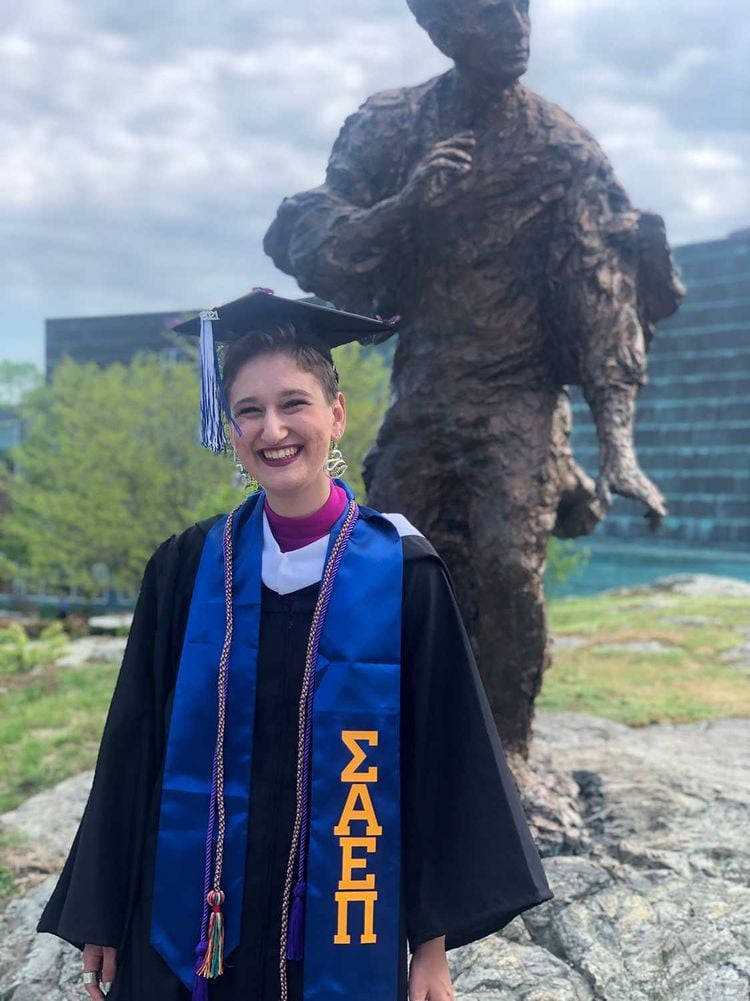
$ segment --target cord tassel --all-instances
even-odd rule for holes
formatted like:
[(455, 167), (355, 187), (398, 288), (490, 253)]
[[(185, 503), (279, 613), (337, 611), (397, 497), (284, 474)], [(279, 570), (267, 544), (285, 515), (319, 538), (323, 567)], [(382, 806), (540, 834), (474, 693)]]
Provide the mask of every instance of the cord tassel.
[(201, 444), (215, 452), (222, 452), (226, 443), (222, 418), (222, 390), (214, 341), (212, 321), (218, 319), (217, 310), (206, 310), (200, 313), (201, 328), (200, 335), (201, 387)]
[(208, 979), (212, 979), (222, 975), (224, 971), (223, 958), (224, 936), (224, 925), (221, 907), (225, 898), (223, 891), (211, 890), (206, 898), (211, 910), (208, 927), (207, 948), (203, 962), (197, 973), (202, 977)]
[(303, 959), (304, 927), (306, 882), (298, 881), (294, 887), (294, 898), (292, 903), (286, 953), (287, 959), (299, 960)]
[(208, 943), (204, 940), (199, 943), (195, 950), (197, 962), (196, 968), (194, 973), (193, 986), (191, 997), (191, 1001), (208, 1001), (208, 982), (199, 972), (203, 964), (207, 949)]

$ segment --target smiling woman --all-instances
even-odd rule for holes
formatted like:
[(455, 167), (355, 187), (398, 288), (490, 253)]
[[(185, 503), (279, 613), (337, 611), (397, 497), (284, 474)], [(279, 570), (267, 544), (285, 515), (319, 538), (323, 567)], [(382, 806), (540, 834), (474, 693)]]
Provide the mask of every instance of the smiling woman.
[(235, 452), (246, 472), (264, 486), (269, 507), (281, 516), (302, 517), (314, 513), (326, 502), (331, 488), (326, 465), (331, 446), (343, 435), (346, 423), (346, 403), (344, 395), (338, 390), (334, 367), (314, 347), (299, 343), (297, 329), (290, 323), (265, 331), (248, 333), (231, 344), (224, 359), (223, 382), (233, 422), (230, 435)]
[[(385, 322), (257, 292), (182, 326), (202, 336), (204, 438), (218, 450), (224, 443), (223, 407), (238, 458), (261, 486), (234, 511), (193, 526), (162, 544), (147, 565), (131, 633), (103, 736), (91, 795), (66, 866), (38, 926), (83, 948), (84, 987), (92, 999), (192, 1001), (304, 1001), (360, 998), (369, 1001), (453, 1001), (446, 951), (488, 935), (551, 895), (500, 745), (445, 565), (426, 538), (400, 514), (384, 514), (357, 503), (347, 482), (329, 475), (329, 449), (346, 427), (346, 404), (331, 357), (331, 347), (389, 329)], [(220, 380), (213, 335), (230, 342)]]

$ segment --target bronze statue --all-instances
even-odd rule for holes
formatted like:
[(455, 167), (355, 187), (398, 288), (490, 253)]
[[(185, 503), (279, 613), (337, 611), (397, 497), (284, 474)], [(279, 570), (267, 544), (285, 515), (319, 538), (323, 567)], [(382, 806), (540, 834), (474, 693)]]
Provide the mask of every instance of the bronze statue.
[[(263, 244), (278, 267), (297, 278), (300, 286), (346, 309), (402, 316), (392, 372), (392, 402), (363, 468), (369, 501), (381, 510), (402, 512), (430, 538), (451, 568), (457, 594), (500, 735), (509, 751), (526, 756), (534, 703), (549, 658), (542, 584), (548, 537), (586, 535), (602, 519), (614, 493), (640, 500), (654, 529), (666, 512), (664, 497), (638, 466), (632, 441), (635, 397), (646, 380), (646, 355), (657, 321), (675, 311), (683, 293), (668, 248), (661, 217), (635, 210), (596, 141), (564, 111), (519, 84), (529, 56), (528, 0), (407, 0), (419, 23), (455, 66), (422, 85), (377, 93), (347, 119), (334, 145), (324, 185), (284, 200)], [(595, 484), (573, 460), (569, 443), (571, 414), (565, 384), (580, 384), (595, 419), (600, 445), (600, 470)]]

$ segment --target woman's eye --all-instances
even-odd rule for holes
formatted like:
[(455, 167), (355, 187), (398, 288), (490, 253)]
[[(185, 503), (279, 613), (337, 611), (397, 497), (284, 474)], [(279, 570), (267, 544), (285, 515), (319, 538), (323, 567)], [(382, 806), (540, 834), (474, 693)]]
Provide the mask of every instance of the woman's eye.
[[(246, 406), (238, 410), (235, 415), (236, 417), (256, 415), (261, 412), (258, 407)], [(283, 404), (284, 409), (295, 408), (303, 405), (307, 405), (307, 401), (302, 399), (292, 399)]]

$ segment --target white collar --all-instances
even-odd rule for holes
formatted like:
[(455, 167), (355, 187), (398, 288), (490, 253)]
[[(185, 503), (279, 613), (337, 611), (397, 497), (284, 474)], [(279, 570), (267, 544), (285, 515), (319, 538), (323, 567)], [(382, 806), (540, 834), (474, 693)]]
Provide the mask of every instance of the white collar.
[[(265, 585), (280, 594), (286, 594), (308, 586), (321, 580), (324, 567), (330, 533), (302, 547), (286, 552), (282, 552), (273, 534), (264, 509), (263, 521), (262, 581)], [(384, 514), (396, 527), (400, 536), (422, 534), (401, 514)]]
[(317, 582), (322, 578), (329, 538), (329, 534), (302, 547), (286, 552), (282, 552), (272, 532), (265, 511), (263, 511), (263, 522), (262, 580), (265, 585), (280, 594), (286, 594)]

